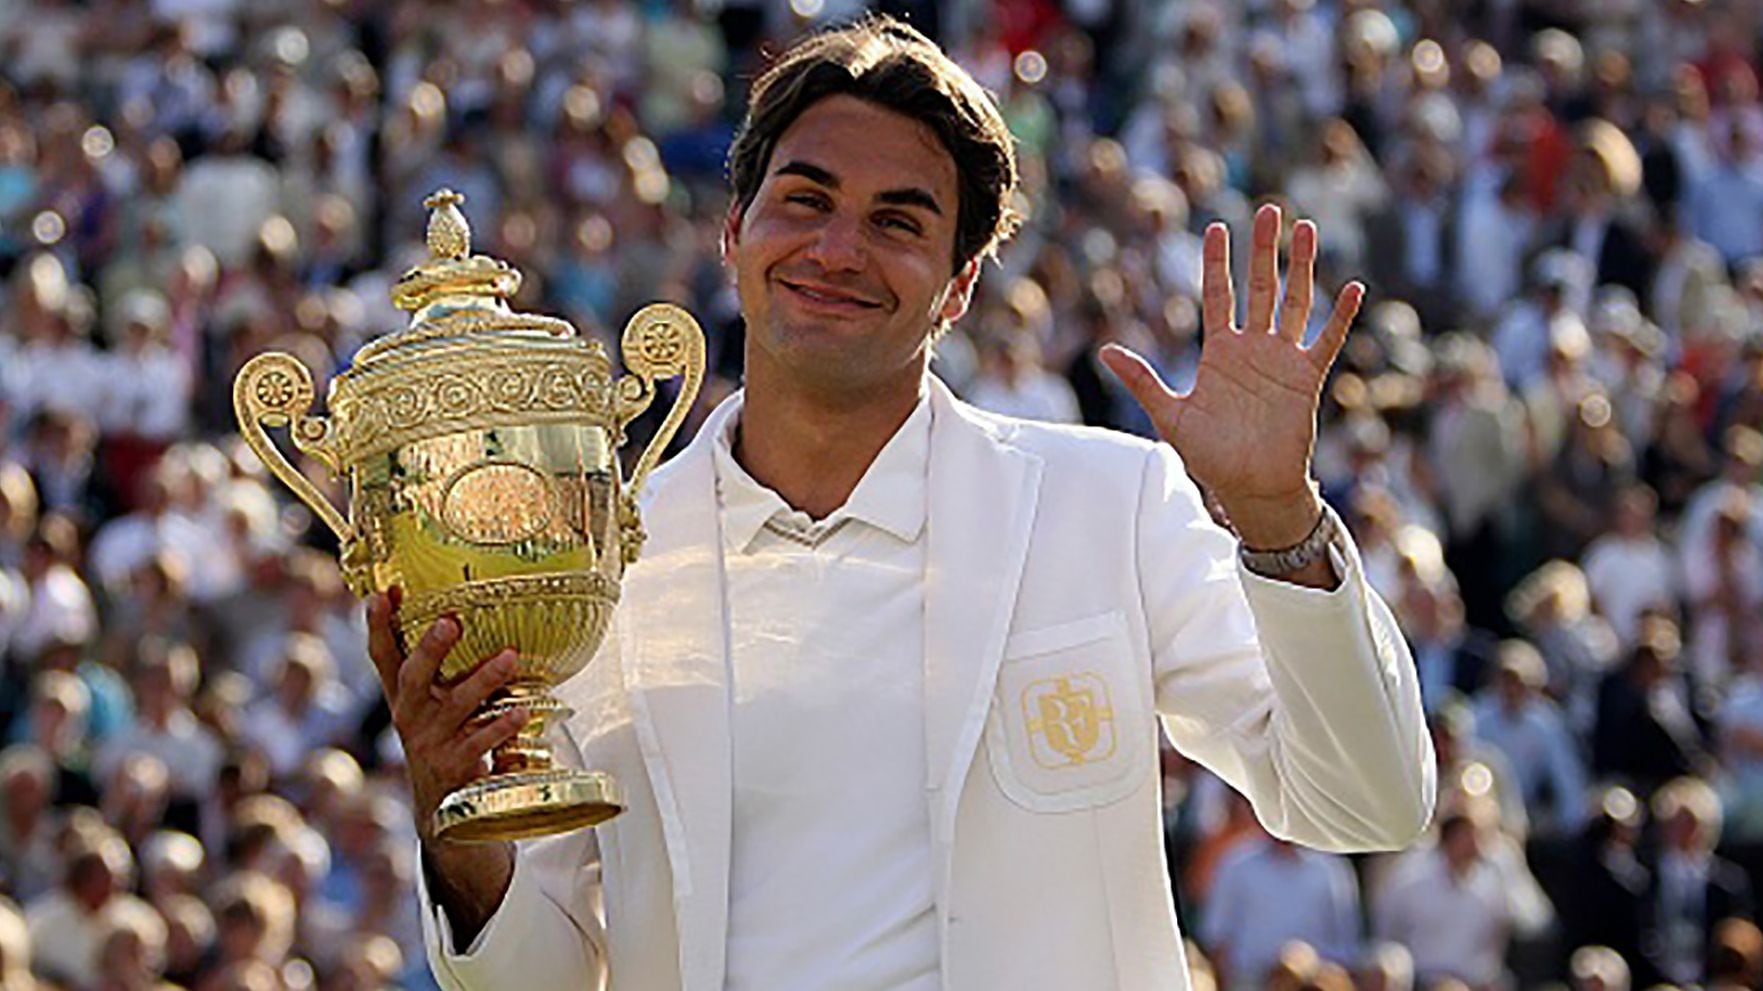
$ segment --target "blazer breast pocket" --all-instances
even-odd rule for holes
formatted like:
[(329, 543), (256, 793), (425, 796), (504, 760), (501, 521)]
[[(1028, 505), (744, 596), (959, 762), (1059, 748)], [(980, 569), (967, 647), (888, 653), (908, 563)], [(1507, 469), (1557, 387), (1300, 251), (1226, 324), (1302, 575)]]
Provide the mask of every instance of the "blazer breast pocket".
[(1144, 695), (1145, 674), (1136, 670), (1123, 615), (1119, 611), (1014, 635), (1008, 639), (987, 724), (987, 748), (993, 777), (1008, 799), (1033, 812), (1052, 813), (1099, 807), (1125, 798), (1141, 785), (1151, 763), (1153, 726)]

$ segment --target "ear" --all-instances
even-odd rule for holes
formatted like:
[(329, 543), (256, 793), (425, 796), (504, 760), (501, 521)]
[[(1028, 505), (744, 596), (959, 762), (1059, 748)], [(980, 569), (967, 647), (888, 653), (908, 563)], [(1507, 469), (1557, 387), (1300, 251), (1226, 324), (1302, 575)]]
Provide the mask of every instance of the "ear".
[(980, 271), (980, 259), (976, 257), (968, 261), (951, 280), (943, 303), (938, 312), (939, 321), (946, 325), (955, 323), (967, 312)]
[(724, 222), (720, 240), (722, 261), (726, 265), (732, 264), (730, 255), (738, 245), (743, 214), (742, 208), (738, 201), (730, 203)]

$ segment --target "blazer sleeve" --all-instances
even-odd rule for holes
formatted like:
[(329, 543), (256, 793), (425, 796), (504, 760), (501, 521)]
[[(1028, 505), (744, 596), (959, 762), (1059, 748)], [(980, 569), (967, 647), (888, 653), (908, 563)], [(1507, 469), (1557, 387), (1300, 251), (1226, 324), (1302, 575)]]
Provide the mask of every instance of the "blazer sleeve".
[(514, 873), (501, 905), (469, 947), (456, 946), (445, 911), (431, 900), (423, 870), (417, 870), (426, 953), (434, 976), (445, 991), (496, 991), (509, 985), (509, 975), (519, 975), (518, 986), (525, 991), (603, 991), (606, 985), (604, 922), (598, 847), (593, 829), (585, 829), (553, 837), (517, 843)]
[(1434, 806), (1437, 770), (1411, 655), (1390, 611), (1365, 581), (1357, 550), (1344, 530), (1330, 554), (1342, 582), (1330, 592), (1267, 579), (1240, 567), (1234, 537), (1213, 522), (1172, 447), (1159, 443), (1147, 457), (1137, 514), (1136, 564), (1153, 661), (1156, 703), (1171, 740), (1179, 750), (1217, 774), (1250, 800), (1261, 823), (1275, 836), (1324, 850), (1346, 852), (1401, 848), (1426, 828)]

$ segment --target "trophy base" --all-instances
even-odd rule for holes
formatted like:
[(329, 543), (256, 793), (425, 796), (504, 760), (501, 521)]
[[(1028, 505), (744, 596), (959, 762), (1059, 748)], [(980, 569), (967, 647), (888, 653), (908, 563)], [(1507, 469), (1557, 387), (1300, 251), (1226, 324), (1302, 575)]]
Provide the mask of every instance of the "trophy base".
[(481, 842), (522, 840), (563, 833), (604, 822), (624, 809), (622, 792), (611, 774), (565, 768), (536, 772), (517, 772), (487, 777), (448, 794), (436, 812), (436, 834), (447, 842)]

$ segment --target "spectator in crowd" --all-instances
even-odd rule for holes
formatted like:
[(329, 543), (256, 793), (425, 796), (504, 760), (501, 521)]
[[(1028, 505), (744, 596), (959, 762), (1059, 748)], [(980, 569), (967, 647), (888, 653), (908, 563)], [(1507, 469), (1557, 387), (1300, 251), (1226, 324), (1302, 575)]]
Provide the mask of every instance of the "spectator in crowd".
[(60, 817), (55, 806), (57, 775), (55, 763), (46, 752), (32, 744), (16, 744), (0, 752), (0, 796), (4, 801), (4, 815), (0, 819), (0, 862), (3, 866), (7, 889), (19, 899), (27, 903), (50, 890), (58, 879), (58, 855)]
[(1414, 965), (1412, 955), (1400, 943), (1382, 942), (1370, 948), (1360, 969), (1359, 984), (1363, 991), (1412, 991), (1414, 984)]
[(1357, 883), (1347, 862), (1338, 856), (1307, 850), (1265, 835), (1238, 845), (1218, 865), (1207, 902), (1203, 926), (1204, 942), (1226, 989), (1261, 988), (1288, 942), (1302, 941), (1323, 958), (1338, 964), (1352, 962), (1357, 956), (1359, 903)]
[(172, 813), (181, 824), (193, 826), (193, 808), (212, 787), (222, 758), (222, 748), (212, 731), (198, 720), (190, 705), (200, 673), (200, 661), (189, 644), (146, 641), (138, 652), (131, 685), (138, 708), (135, 720), (107, 740), (95, 755), (94, 769), (100, 778), (107, 778), (128, 755), (143, 754), (158, 758), (170, 772), (170, 797), (179, 807)]
[(1657, 496), (1642, 484), (1625, 489), (1616, 500), (1612, 527), (1588, 546), (1581, 563), (1594, 604), (1625, 647), (1633, 644), (1643, 614), (1650, 611), (1671, 612), (1680, 598), (1675, 555), (1656, 531)]
[(1605, 620), (1592, 612), (1590, 592), (1585, 573), (1568, 561), (1550, 561), (1527, 576), (1510, 592), (1505, 609), (1525, 636), (1541, 652), (1548, 670), (1550, 695), (1562, 701), (1582, 738), (1590, 732), (1599, 685), (1617, 663), (1620, 644)]
[(1750, 919), (1753, 909), (1751, 885), (1745, 873), (1734, 864), (1714, 854), (1722, 823), (1722, 809), (1718, 796), (1708, 784), (1696, 778), (1679, 778), (1662, 787), (1653, 800), (1653, 815), (1662, 832), (1662, 845), (1652, 902), (1650, 929), (1644, 938), (1653, 949), (1654, 965), (1667, 979), (1684, 984), (1702, 981), (1719, 923), (1732, 918)]
[(1693, 660), (1697, 674), (1709, 684), (1723, 684), (1742, 663), (1747, 654), (1763, 648), (1763, 550), (1749, 538), (1753, 517), (1761, 512), (1748, 490), (1730, 489), (1718, 507), (1700, 546), (1686, 546), (1684, 582), (1689, 605), (1689, 626), (1695, 651)]
[(1456, 979), (1476, 987), (1489, 987), (1501, 980), (1514, 923), (1512, 897), (1499, 871), (1484, 853), (1485, 829), (1466, 811), (1455, 811), (1440, 820), (1438, 847), (1414, 854), (1414, 860), (1390, 880), (1375, 902), (1374, 930), (1379, 938), (1402, 944), (1413, 957), (1416, 976), (1426, 987), (1445, 979)]
[(1707, 983), (1711, 991), (1744, 989), (1754, 987), (1763, 982), (1763, 934), (1754, 922), (1748, 919), (1730, 918), (1722, 921), (1716, 928), (1707, 971)]
[(1582, 947), (1575, 951), (1570, 962), (1570, 968), (1574, 991), (1627, 991), (1631, 986), (1632, 975), (1624, 957), (1612, 948), (1592, 945)]
[(1524, 804), (1532, 836), (1560, 835), (1578, 831), (1585, 815), (1586, 779), (1577, 746), (1557, 704), (1542, 692), (1546, 685), (1546, 669), (1539, 651), (1523, 640), (1508, 640), (1499, 647), (1497, 676), (1474, 706), (1475, 737), (1505, 756)]
[[(1643, 977), (1651, 973), (1651, 965), (1643, 954), (1643, 933), (1649, 924), (1652, 874), (1637, 855), (1644, 809), (1631, 792), (1619, 786), (1606, 789), (1582, 835), (1572, 866), (1582, 880), (1575, 893), (1561, 905), (1565, 936), (1570, 945), (1603, 948), (1624, 962), (1624, 973), (1629, 972), (1628, 960)], [(1604, 958), (1595, 954), (1589, 960), (1597, 963)]]
[(96, 986), (100, 971), (100, 955), (106, 935), (116, 926), (164, 927), (162, 921), (149, 905), (127, 892), (133, 862), (125, 840), (99, 825), (93, 834), (80, 838), (83, 848), (71, 856), (63, 885), (26, 905), (26, 919), (31, 935), (33, 964), (41, 973), (79, 988)]
[(1678, 660), (1682, 644), (1673, 623), (1660, 617), (1643, 622), (1640, 638), (1623, 667), (1605, 676), (1599, 690), (1592, 751), (1594, 771), (1631, 783), (1642, 795), (1649, 795), (1669, 779), (1703, 773), (1712, 767), (1693, 693)]
[(307, 752), (333, 743), (342, 730), (348, 703), (344, 692), (334, 677), (334, 664), (327, 646), (315, 636), (297, 633), (288, 636), (268, 694), (249, 709), (243, 729), (247, 739), (267, 756), (271, 773), (279, 778), (293, 775)]
[(1018, 331), (1008, 338), (986, 340), (980, 347), (980, 371), (970, 388), (970, 399), (978, 407), (992, 412), (1055, 422), (1078, 423), (1079, 407), (1070, 385), (1043, 366), (1038, 342)]
[(4, 991), (33, 991), (37, 987), (33, 974), (28, 927), (17, 906), (8, 899), (0, 899), (0, 988)]

